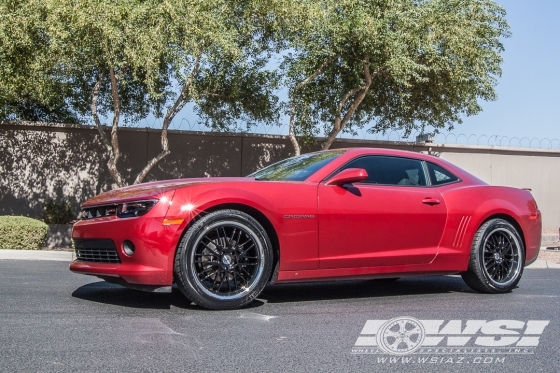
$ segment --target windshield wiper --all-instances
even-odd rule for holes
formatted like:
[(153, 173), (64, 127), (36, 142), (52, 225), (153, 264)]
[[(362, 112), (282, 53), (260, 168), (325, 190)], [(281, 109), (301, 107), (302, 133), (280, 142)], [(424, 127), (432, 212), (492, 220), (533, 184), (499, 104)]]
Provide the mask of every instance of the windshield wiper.
[(265, 177), (255, 177), (255, 180), (260, 181), (268, 181), (271, 180)]

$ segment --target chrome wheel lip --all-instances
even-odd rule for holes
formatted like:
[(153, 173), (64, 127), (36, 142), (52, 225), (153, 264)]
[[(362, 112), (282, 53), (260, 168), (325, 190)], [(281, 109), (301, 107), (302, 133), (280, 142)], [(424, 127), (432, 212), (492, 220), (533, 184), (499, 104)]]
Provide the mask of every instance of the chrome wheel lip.
[[(521, 250), (522, 250), (520, 242), (517, 236), (509, 230), (501, 227), (498, 227), (491, 230), (485, 237), (482, 247), (481, 263), (486, 277), (493, 285), (504, 287), (507, 287), (514, 283), (518, 278), (523, 266), (522, 258), (523, 258)], [(489, 271), (489, 266), (490, 262), (486, 264), (485, 252), (490, 239), (497, 233), (505, 235), (508, 239), (513, 251), (511, 255), (515, 257), (514, 263), (505, 276), (504, 275), (505, 281), (499, 281), (493, 278), (493, 276)], [(493, 252), (489, 254), (491, 261), (498, 263), (500, 265), (506, 260), (504, 253)]]
[[(193, 249), (190, 255), (189, 264), (193, 269), (193, 277), (196, 284), (205, 294), (215, 299), (225, 301), (233, 301), (244, 297), (253, 291), (258, 284), (263, 274), (265, 258), (263, 245), (259, 234), (250, 227), (244, 224), (234, 220), (222, 220), (212, 223), (211, 223), (204, 227), (203, 231), (199, 233), (193, 245)], [(257, 262), (257, 270), (250, 280), (249, 286), (248, 286), (242, 290), (231, 295), (222, 295), (209, 290), (200, 280), (196, 270), (195, 255), (197, 251), (196, 249), (208, 232), (218, 227), (235, 227), (242, 230), (253, 242), (257, 250), (258, 257)]]

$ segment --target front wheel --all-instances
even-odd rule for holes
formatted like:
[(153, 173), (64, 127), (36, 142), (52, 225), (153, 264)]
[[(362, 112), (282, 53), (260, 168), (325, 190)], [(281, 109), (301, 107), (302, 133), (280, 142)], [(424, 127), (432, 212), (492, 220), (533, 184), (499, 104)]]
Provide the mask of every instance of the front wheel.
[(221, 210), (206, 215), (187, 230), (179, 245), (175, 260), (175, 276), (178, 287), (187, 298), (200, 306), (210, 309), (234, 309), (242, 307), (250, 303), (260, 294), (270, 277), (273, 259), (272, 246), (267, 234), (260, 224), (251, 216), (236, 210)]
[(462, 274), (462, 277), (469, 287), (477, 291), (487, 293), (503, 293), (511, 291), (520, 282), (525, 260), (525, 252), (523, 242), (518, 232), (513, 225), (502, 219), (493, 219), (486, 222), (479, 228), (474, 237), (471, 249), (469, 268), (467, 272)]

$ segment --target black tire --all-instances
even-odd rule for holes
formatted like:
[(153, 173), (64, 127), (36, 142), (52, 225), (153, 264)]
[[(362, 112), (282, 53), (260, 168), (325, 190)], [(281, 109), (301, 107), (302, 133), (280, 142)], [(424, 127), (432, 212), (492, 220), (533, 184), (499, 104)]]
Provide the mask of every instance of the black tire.
[(475, 234), (471, 248), (470, 262), (468, 271), (462, 274), (462, 278), (470, 288), (479, 292), (488, 293), (506, 293), (515, 288), (522, 276), (525, 260), (525, 251), (523, 241), (515, 227), (504, 219), (491, 219), (483, 224)]
[(215, 310), (236, 309), (248, 305), (260, 294), (270, 277), (273, 264), (273, 248), (268, 236), (262, 226), (253, 218), (247, 214), (236, 210), (219, 210), (203, 217), (188, 229), (179, 244), (175, 258), (174, 270), (176, 283), (181, 291), (189, 300), (202, 307)]

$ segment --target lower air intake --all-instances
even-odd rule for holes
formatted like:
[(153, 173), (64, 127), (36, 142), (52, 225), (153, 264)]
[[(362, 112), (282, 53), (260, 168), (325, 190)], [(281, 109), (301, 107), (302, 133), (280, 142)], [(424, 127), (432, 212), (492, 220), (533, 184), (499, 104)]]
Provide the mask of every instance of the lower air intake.
[(116, 249), (114, 242), (108, 239), (74, 239), (75, 250), (78, 260), (87, 262), (110, 263), (119, 263), (121, 262)]

